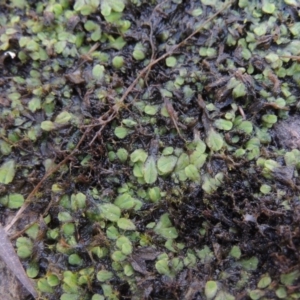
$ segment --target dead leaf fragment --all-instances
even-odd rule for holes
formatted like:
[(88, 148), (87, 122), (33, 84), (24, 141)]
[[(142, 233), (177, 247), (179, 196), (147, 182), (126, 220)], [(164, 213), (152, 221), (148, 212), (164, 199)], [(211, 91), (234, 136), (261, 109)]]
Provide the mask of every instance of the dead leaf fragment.
[(19, 280), (28, 291), (29, 291), (36, 299), (38, 295), (33, 285), (27, 276), (19, 259), (10, 241), (7, 236), (5, 231), (3, 227), (0, 224), (0, 255), (2, 259), (6, 264), (7, 266)]

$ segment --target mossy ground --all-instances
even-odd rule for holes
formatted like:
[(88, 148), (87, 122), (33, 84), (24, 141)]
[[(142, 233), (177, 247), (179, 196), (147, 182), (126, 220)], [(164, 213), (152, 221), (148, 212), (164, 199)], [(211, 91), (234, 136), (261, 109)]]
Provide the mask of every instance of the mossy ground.
[[(10, 0), (0, 4), (0, 122), (0, 142), (1, 222), (6, 228), (28, 275), (33, 281), (41, 299), (229, 299), (300, 299), (299, 249), (300, 235), (299, 169), (300, 153), (297, 141), (287, 144), (282, 142), (282, 123), (299, 119), (300, 29), (299, 6), (298, 0), (271, 1), (240, 0), (230, 2), (218, 0), (186, 1), (60, 0), (42, 1)], [(294, 129), (295, 139), (300, 135), (297, 125)]]

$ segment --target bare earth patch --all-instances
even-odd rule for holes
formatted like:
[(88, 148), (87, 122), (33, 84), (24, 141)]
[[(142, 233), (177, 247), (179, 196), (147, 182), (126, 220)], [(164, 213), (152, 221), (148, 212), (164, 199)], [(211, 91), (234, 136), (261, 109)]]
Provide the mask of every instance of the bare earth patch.
[(1, 299), (10, 300), (18, 300), (31, 299), (29, 298), (28, 297), (28, 293), (26, 289), (22, 287), (21, 283), (18, 280), (7, 267), (5, 263), (0, 258), (0, 295)]
[(280, 122), (275, 126), (275, 132), (277, 139), (277, 141), (281, 147), (287, 148), (290, 149), (300, 149), (300, 120), (299, 116), (296, 116)]

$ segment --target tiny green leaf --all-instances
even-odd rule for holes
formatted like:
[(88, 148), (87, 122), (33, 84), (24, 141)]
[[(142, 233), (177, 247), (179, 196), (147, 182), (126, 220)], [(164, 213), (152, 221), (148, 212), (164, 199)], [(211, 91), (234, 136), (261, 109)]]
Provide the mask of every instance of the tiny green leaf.
[(264, 161), (264, 167), (269, 170), (272, 171), (273, 171), (277, 168), (281, 166), (276, 162), (277, 161), (270, 159), (268, 159)]
[[(263, 22), (262, 22), (256, 27), (255, 27), (253, 31), (254, 31), (254, 33), (258, 36), (262, 36), (266, 34), (268, 28), (266, 24)], [(266, 57), (267, 59), (267, 56)]]
[(157, 112), (159, 108), (157, 105), (146, 105), (144, 109), (144, 112), (149, 115), (156, 115)]
[(165, 228), (173, 226), (172, 225), (172, 224), (169, 218), (169, 214), (166, 213), (161, 216), (159, 221), (156, 227), (156, 230), (160, 230), (161, 228)]
[(2, 140), (0, 140), (0, 150), (3, 155), (9, 155), (11, 153), (12, 147), (10, 144)]
[(114, 203), (117, 206), (121, 209), (130, 209), (134, 207), (135, 206), (135, 202), (133, 198), (132, 198), (130, 194), (126, 193), (119, 195), (116, 199)]
[(281, 283), (285, 285), (285, 286), (289, 286), (293, 285), (293, 282), (300, 277), (300, 272), (297, 270), (290, 273), (284, 274), (283, 273), (280, 277), (280, 279)]
[(133, 171), (134, 176), (138, 178), (143, 178), (144, 176), (144, 164), (142, 162), (138, 162), (134, 164)]
[(117, 152), (117, 157), (118, 157), (120, 161), (124, 163), (127, 159), (128, 158), (128, 154), (127, 150), (123, 148), (119, 148)]
[(215, 125), (218, 129), (225, 130), (227, 131), (232, 129), (233, 125), (231, 121), (223, 119), (219, 119), (215, 121)]
[(266, 194), (270, 193), (271, 189), (271, 186), (264, 184), (260, 187), (260, 192), (264, 194)]
[(106, 0), (104, 1), (109, 1), (109, 3), (112, 9), (116, 12), (123, 12), (123, 11), (125, 7), (125, 1), (123, 0)]
[(104, 282), (109, 280), (113, 278), (113, 273), (109, 271), (105, 270), (102, 270), (98, 272), (97, 275), (97, 280), (101, 282)]
[(157, 230), (157, 233), (163, 237), (163, 238), (168, 239), (176, 239), (178, 237), (178, 233), (175, 227), (170, 227), (166, 228), (163, 228), (159, 230)]
[(207, 281), (205, 285), (205, 294), (207, 298), (207, 299), (211, 299), (216, 295), (218, 288), (217, 282), (213, 281)]
[(134, 270), (131, 265), (127, 264), (124, 266), (124, 274), (129, 277), (130, 275), (131, 277), (134, 273)]
[(119, 126), (115, 128), (114, 133), (118, 138), (123, 139), (127, 136), (129, 132), (128, 133), (128, 129), (120, 126)]
[(128, 255), (132, 254), (133, 248), (131, 243), (125, 243), (121, 246), (121, 250), (123, 254)]
[(148, 156), (148, 154), (142, 149), (139, 149), (135, 150), (132, 154), (131, 152), (130, 159), (131, 161), (135, 163), (136, 162), (140, 161), (141, 162), (145, 162)]
[(174, 148), (172, 147), (166, 147), (162, 152), (163, 155), (169, 155), (173, 154), (174, 150)]
[(11, 183), (15, 175), (16, 170), (15, 161), (13, 160), (9, 160), (7, 161), (1, 165), (0, 170), (0, 183), (7, 184)]
[(30, 40), (26, 45), (26, 47), (28, 50), (33, 52), (38, 51), (40, 46), (39, 45), (36, 41), (32, 40)]
[(73, 194), (71, 197), (71, 206), (72, 210), (76, 210), (85, 208), (86, 202), (86, 195), (85, 195), (82, 193), (76, 193), (78, 194)]
[(253, 130), (253, 126), (251, 122), (249, 121), (242, 121), (236, 128), (243, 131), (248, 134), (251, 134)]
[(260, 288), (265, 288), (270, 285), (271, 281), (271, 279), (269, 275), (267, 274), (268, 275), (264, 275), (260, 280), (258, 283), (257, 287)]
[(197, 17), (201, 15), (203, 12), (204, 11), (200, 8), (197, 8), (192, 11), (192, 15), (193, 17)]
[(23, 205), (24, 201), (24, 199), (23, 195), (15, 193), (13, 194), (9, 194), (8, 197), (8, 203), (7, 207), (11, 209), (15, 209), (19, 208)]
[(29, 238), (23, 237), (21, 237), (16, 240), (17, 252), (18, 256), (22, 258), (27, 258), (31, 256), (33, 248), (33, 244)]
[(64, 111), (60, 113), (56, 118), (54, 122), (58, 124), (64, 125), (62, 124), (67, 124), (72, 117), (73, 116), (69, 113), (65, 111)]
[(247, 91), (245, 86), (244, 84), (240, 82), (233, 90), (232, 93), (234, 98), (238, 98), (246, 95)]
[(211, 128), (208, 133), (207, 142), (208, 147), (212, 150), (215, 151), (219, 151), (223, 146), (223, 140), (222, 136), (213, 129)]
[(257, 300), (261, 298), (264, 294), (264, 291), (262, 291), (258, 289), (254, 290), (253, 290), (249, 292), (249, 297), (250, 295), (251, 300)]
[(196, 251), (197, 256), (199, 257), (202, 263), (209, 263), (214, 257), (214, 256), (212, 252), (209, 248), (209, 247), (205, 245), (203, 249), (199, 250)]
[(136, 228), (136, 227), (132, 221), (128, 219), (124, 218), (120, 218), (117, 223), (117, 224), (120, 229), (127, 230), (135, 230)]
[(95, 294), (94, 294), (91, 299), (92, 300), (105, 300), (105, 297), (103, 295)]
[(277, 116), (275, 115), (269, 114), (265, 114), (267, 115), (263, 115), (262, 120), (267, 123), (271, 124), (275, 124), (277, 121)]
[(130, 255), (132, 253), (133, 249), (132, 243), (130, 241), (127, 237), (123, 236), (122, 236), (118, 238), (116, 242), (117, 247), (121, 250), (123, 254), (128, 255)]
[(119, 235), (119, 231), (118, 230), (115, 226), (109, 226), (106, 231), (106, 234), (109, 239), (115, 240), (117, 239)]
[(74, 253), (76, 254), (71, 254), (68, 258), (68, 260), (69, 264), (78, 266), (82, 264), (83, 262), (83, 260), (78, 254)]
[(112, 63), (115, 68), (118, 69), (122, 68), (122, 67), (124, 64), (124, 58), (121, 56), (117, 56), (113, 58)]
[(119, 37), (115, 39), (110, 36), (108, 37), (110, 40), (110, 44), (109, 42), (110, 47), (116, 49), (116, 50), (120, 50), (126, 45), (126, 41), (124, 40), (122, 36), (119, 36)]
[(159, 187), (152, 187), (154, 188), (149, 188), (148, 193), (149, 197), (152, 202), (157, 203), (161, 198), (161, 192)]
[(130, 118), (126, 119), (123, 119), (122, 122), (124, 125), (130, 128), (135, 126), (136, 124), (137, 126), (137, 122)]
[(41, 108), (41, 99), (37, 97), (35, 97), (31, 99), (28, 104), (28, 107), (31, 112), (35, 112), (37, 110)]
[(50, 283), (48, 283), (46, 278), (43, 278), (39, 279), (37, 283), (37, 287), (40, 292), (47, 293), (53, 293), (53, 288), (48, 284)]
[(113, 252), (112, 256), (111, 256), (114, 261), (119, 261), (117, 262), (121, 261), (124, 261), (126, 259), (126, 255), (125, 255), (120, 251), (116, 251), (114, 252)]
[(297, 0), (284, 0), (285, 3), (292, 6), (297, 6), (298, 4)]
[(97, 64), (99, 65), (96, 65), (94, 66), (92, 71), (93, 77), (97, 80), (99, 80), (103, 78), (104, 76), (105, 69), (104, 66)]
[(275, 53), (269, 53), (269, 54), (265, 56), (266, 61), (269, 63), (273, 63), (278, 61), (279, 60), (279, 56)]
[(90, 20), (86, 21), (84, 24), (84, 28), (88, 31), (90, 32), (96, 30), (96, 29), (98, 26), (96, 23)]
[(280, 287), (275, 291), (277, 292), (275, 292), (278, 298), (282, 299), (286, 299), (287, 295), (287, 293), (285, 287)]
[(168, 260), (166, 259), (161, 259), (156, 262), (155, 267), (158, 272), (159, 273), (163, 275), (170, 275), (170, 270), (168, 264)]
[(47, 280), (48, 284), (52, 287), (57, 286), (60, 282), (59, 278), (56, 275), (52, 274), (47, 276)]
[(61, 222), (68, 222), (72, 221), (72, 217), (69, 212), (59, 212), (57, 218), (58, 216), (58, 220)]
[(75, 225), (72, 223), (65, 223), (61, 228), (63, 233), (66, 237), (71, 236), (75, 233)]
[(263, 3), (262, 9), (263, 11), (264, 12), (268, 14), (273, 14), (276, 9), (276, 7), (274, 3), (270, 3), (270, 0), (264, 0)]
[(189, 157), (186, 153), (182, 153), (179, 157), (176, 165), (175, 172), (182, 170), (184, 170), (186, 166), (188, 166), (190, 161)]
[(179, 272), (183, 269), (183, 263), (182, 259), (178, 258), (179, 257), (174, 257), (171, 261), (172, 272), (178, 273)]
[(252, 257), (249, 259), (245, 259), (241, 261), (240, 262), (241, 265), (245, 270), (250, 271), (255, 271), (257, 268), (258, 263), (258, 259), (256, 257)]
[(135, 60), (143, 60), (145, 57), (145, 49), (143, 45), (141, 44), (143, 43), (138, 42), (135, 46), (133, 53), (133, 56)]
[(167, 239), (173, 239), (177, 238), (178, 234), (176, 228), (171, 226), (173, 225), (172, 224), (169, 218), (169, 214), (163, 214), (160, 218), (160, 219), (158, 223), (155, 227), (154, 231), (158, 234)]
[(51, 121), (43, 121), (41, 124), (41, 129), (45, 131), (51, 131), (55, 129), (56, 128), (54, 123)]
[(101, 14), (104, 16), (109, 16), (111, 13), (111, 7), (107, 1), (102, 1), (101, 4)]
[(144, 179), (146, 183), (151, 184), (156, 182), (157, 178), (157, 171), (156, 166), (155, 159), (153, 156), (149, 156), (144, 165)]
[(171, 56), (166, 59), (166, 64), (168, 67), (172, 67), (176, 66), (177, 61), (175, 57), (173, 56)]
[(177, 162), (177, 157), (173, 155), (168, 155), (170, 156), (162, 156), (158, 159), (157, 163), (157, 167), (161, 175), (165, 175), (171, 173), (175, 167), (175, 166)]
[(64, 50), (66, 48), (67, 42), (65, 41), (60, 41), (56, 43), (55, 43), (54, 47), (55, 51), (57, 54), (61, 54)]
[(200, 175), (199, 171), (195, 165), (189, 164), (191, 165), (188, 165), (185, 169), (185, 173), (188, 178), (193, 181), (198, 182), (200, 181)]
[(202, 153), (202, 151), (196, 150), (190, 155), (190, 163), (195, 166), (198, 170), (203, 166), (206, 160), (207, 156), (207, 155)]
[(71, 293), (63, 293), (60, 298), (60, 300), (79, 300), (79, 295)]
[(37, 265), (35, 264), (30, 264), (30, 265), (26, 270), (26, 272), (29, 278), (34, 278), (38, 275), (39, 271), (39, 269)]
[(133, 57), (137, 60), (142, 60), (146, 57), (145, 56), (144, 52), (138, 49), (136, 50), (134, 50), (133, 55)]
[(128, 237), (124, 236), (120, 236), (117, 240), (116, 242), (116, 246), (120, 249), (122, 249), (122, 246), (127, 243), (127, 244), (131, 244), (131, 243)]
[(240, 246), (233, 246), (229, 254), (231, 256), (234, 258), (239, 259), (241, 255), (241, 251), (239, 247)]
[(230, 294), (222, 290), (220, 290), (215, 298), (215, 300), (235, 300), (236, 298)]

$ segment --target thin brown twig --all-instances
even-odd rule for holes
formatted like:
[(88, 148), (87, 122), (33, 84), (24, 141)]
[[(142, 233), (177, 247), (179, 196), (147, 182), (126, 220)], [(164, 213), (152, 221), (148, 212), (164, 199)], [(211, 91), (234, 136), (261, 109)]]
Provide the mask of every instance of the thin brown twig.
[(84, 133), (73, 151), (56, 166), (48, 171), (40, 181), (31, 192), (27, 197), (24, 203), (17, 213), (7, 226), (5, 227), (5, 231), (8, 232), (13, 225), (18, 221), (21, 216), (21, 215), (30, 204), (32, 198), (36, 193), (44, 182), (54, 173), (59, 170), (62, 165), (66, 162), (74, 155), (78, 148), (84, 140), (87, 134), (90, 130), (91, 129), (87, 129)]
[(300, 61), (300, 56), (288, 55), (279, 55), (280, 58), (288, 58), (294, 60)]
[[(29, 278), (27, 276), (26, 272), (25, 272), (21, 263), (8, 237), (6, 232), (0, 224), (0, 256), (7, 266), (19, 280), (28, 291), (32, 294), (35, 299), (38, 295), (36, 290)], [(2, 295), (4, 300), (5, 299), (5, 295)]]
[[(135, 79), (126, 90), (120, 99), (117, 105), (115, 104), (113, 108), (114, 113), (116, 113), (114, 117), (109, 119), (113, 120), (118, 113), (119, 110), (127, 97), (132, 91), (140, 79), (146, 74), (148, 74), (148, 71), (156, 64), (167, 57), (173, 54), (175, 50), (176, 50), (186, 43), (187, 41), (195, 35), (209, 23), (217, 16), (225, 10), (233, 3), (234, 3), (234, 0), (233, 0), (231, 1), (230, 1), (226, 4), (219, 10), (205, 21), (191, 34), (188, 37), (178, 44), (174, 46), (167, 52), (158, 58), (154, 60), (151, 60), (149, 64), (143, 69), (141, 71)], [(103, 129), (101, 127), (100, 129), (96, 134), (96, 136), (99, 136)], [(99, 123), (98, 124), (90, 125), (89, 126), (93, 127), (98, 126), (103, 124)], [(102, 121), (102, 116), (97, 120), (100, 122)], [(105, 125), (107, 124), (106, 122)], [(90, 145), (92, 144), (91, 142)]]
[[(104, 125), (100, 129), (96, 134), (96, 137), (100, 134), (105, 126), (117, 116), (119, 110), (127, 97), (132, 91), (138, 82), (153, 66), (167, 57), (173, 54), (175, 50), (176, 50), (186, 43), (188, 40), (194, 36), (210, 22), (217, 16), (224, 11), (235, 2), (231, 0), (215, 13), (205, 21), (191, 34), (188, 37), (178, 44), (173, 46), (170, 50), (158, 58), (152, 61), (143, 69), (141, 71), (135, 79), (126, 90), (118, 102), (106, 113), (102, 116), (98, 118), (98, 124), (94, 124), (86, 129), (83, 135), (73, 151), (55, 167), (48, 171), (41, 180), (31, 192), (26, 199), (24, 203), (17, 213), (7, 226), (4, 228), (7, 233), (13, 225), (18, 221), (22, 214), (25, 210), (31, 203), (31, 199), (36, 193), (44, 182), (54, 173), (59, 170), (61, 166), (71, 158), (75, 153), (81, 144), (84, 140), (88, 132), (93, 128), (100, 125)], [(96, 140), (94, 136), (93, 141)], [(105, 115), (105, 120), (103, 120)]]
[(167, 52), (158, 58), (152, 61), (143, 69), (141, 71), (135, 79), (126, 90), (120, 99), (119, 102), (124, 102), (124, 101), (135, 86), (138, 82), (140, 78), (145, 75), (146, 72), (156, 64), (167, 57), (173, 54), (173, 52), (179, 48), (183, 45), (191, 38), (195, 35), (202, 29), (217, 16), (229, 7), (234, 1), (235, 0), (233, 0), (229, 2), (222, 8), (210, 17), (205, 21), (191, 34), (188, 37), (178, 44), (174, 46)]
[[(149, 39), (151, 48), (151, 57), (150, 62), (154, 60), (155, 56), (155, 47), (153, 41), (153, 28), (152, 19), (154, 15), (154, 12), (158, 10), (158, 8), (166, 2), (168, 1), (166, 0), (162, 2), (156, 5), (156, 6), (153, 10), (149, 19), (148, 22), (145, 23), (146, 26), (147, 24), (150, 28), (150, 35)], [(151, 67), (149, 67), (145, 76), (145, 81), (147, 85), (147, 79), (151, 70)]]

